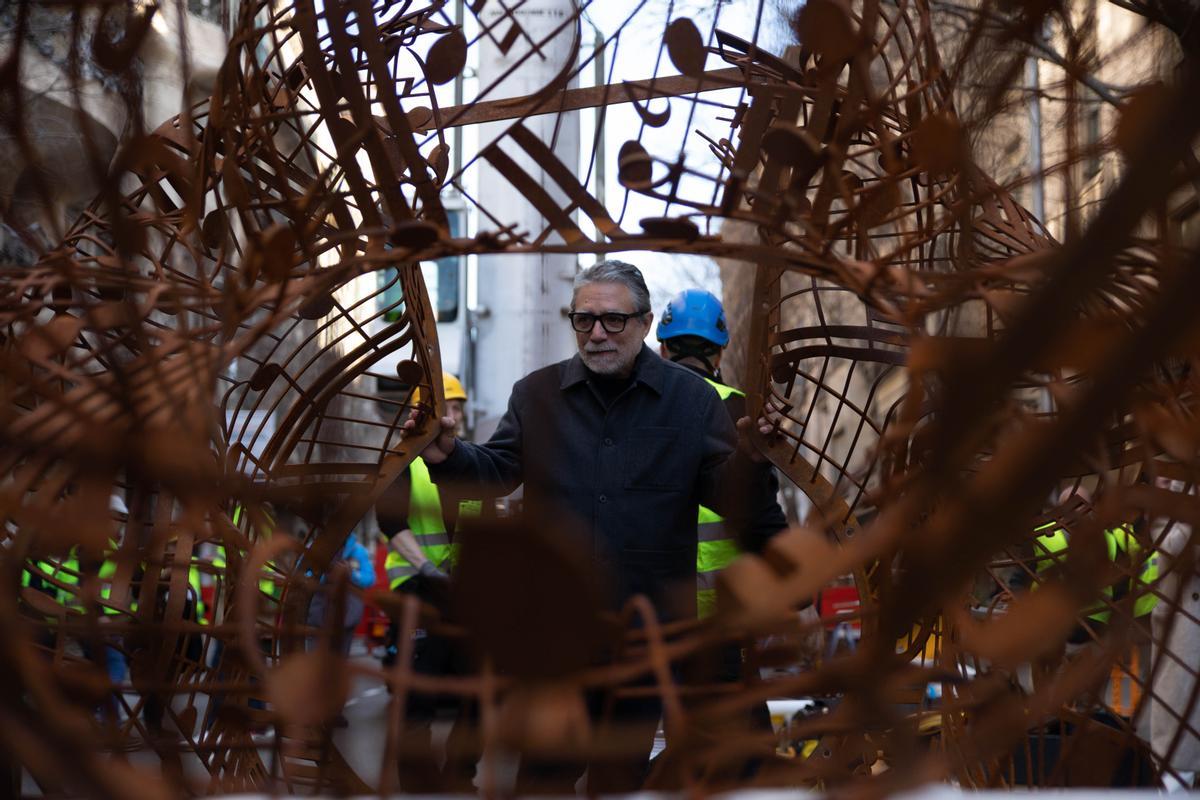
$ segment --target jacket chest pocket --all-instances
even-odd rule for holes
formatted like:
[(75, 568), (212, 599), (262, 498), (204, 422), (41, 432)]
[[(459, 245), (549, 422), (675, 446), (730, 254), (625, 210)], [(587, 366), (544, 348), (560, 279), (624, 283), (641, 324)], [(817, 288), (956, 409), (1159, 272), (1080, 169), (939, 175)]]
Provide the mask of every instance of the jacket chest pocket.
[(684, 488), (688, 462), (680, 429), (667, 427), (638, 428), (631, 431), (623, 447), (624, 488), (632, 490), (659, 491), (678, 491)]

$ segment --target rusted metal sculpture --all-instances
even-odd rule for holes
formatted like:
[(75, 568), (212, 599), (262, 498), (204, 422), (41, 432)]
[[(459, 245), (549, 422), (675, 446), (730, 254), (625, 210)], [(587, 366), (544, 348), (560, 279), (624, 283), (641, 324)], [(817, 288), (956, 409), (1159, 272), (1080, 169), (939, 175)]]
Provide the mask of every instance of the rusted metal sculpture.
[[(0, 734), (14, 763), (48, 793), (165, 795), (270, 788), (294, 792), (393, 791), (405, 700), (412, 691), (452, 693), (477, 702), (482, 791), (499, 794), (496, 752), (600, 754), (622, 746), (619, 733), (587, 720), (583, 690), (661, 694), (668, 742), (649, 785), (710, 791), (744, 784), (743, 764), (759, 759), (755, 783), (892, 790), (932, 778), (976, 786), (1127, 780), (1172, 770), (1172, 750), (1191, 735), (1197, 697), (1173, 704), (1161, 675), (1196, 685), (1198, 660), (1179, 632), (1200, 623), (1183, 601), (1196, 566), (1195, 297), (1200, 296), (1195, 243), (1138, 228), (1185, 178), (1194, 181), (1200, 74), (1193, 59), (1121, 135), (1127, 175), (1087, 228), (1061, 245), (972, 160), (968, 130), (955, 108), (968, 61), (940, 62), (940, 36), (926, 2), (810, 0), (794, 20), (799, 43), (782, 55), (681, 17), (666, 26), (663, 49), (679, 74), (586, 89), (570, 88), (573, 63), (536, 94), (439, 107), (434, 89), (462, 72), (472, 45), (440, 3), (245, 2), (212, 98), (119, 148), (98, 199), (29, 265), (4, 265), (3, 559), (0, 623), (8, 675)], [(424, 421), (444, 409), (436, 328), (418, 263), (444, 255), (653, 250), (714, 256), (755, 277), (741, 357), (752, 407), (777, 423), (757, 444), (811, 501), (807, 520), (725, 571), (721, 612), (710, 621), (662, 626), (641, 599), (610, 620), (579, 589), (587, 575), (536, 523), (485, 522), (468, 535), (456, 580), (454, 625), (409, 600), (377, 598), (409, 633), (429, 624), (476, 647), (479, 674), (445, 679), (414, 674), (404, 654), (389, 671), (347, 663), (304, 640), (331, 636), (303, 624), (314, 593), (345, 601), (346, 576), (329, 565), (347, 535), (433, 434), (399, 435), (412, 410)], [(531, 117), (631, 101), (648, 127), (666, 122), (646, 101), (726, 89), (741, 89), (711, 175), (631, 138), (620, 148), (619, 183), (676, 210), (633, 226), (600, 202), (524, 123)], [(518, 230), (499, 209), (480, 208), (474, 237), (451, 237), (441, 193), (464, 184), (473, 162), (451, 169), (448, 130), (498, 120), (508, 127), (478, 152), (545, 217), (543, 230)], [(392, 693), (384, 761), (375, 775), (354, 770), (335, 746), (332, 725), (355, 675), (386, 683)], [(133, 3), (74, 13), (72, 32), (111, 79), (136, 85), (136, 53), (155, 8)], [(850, 573), (860, 585), (864, 637), (857, 652), (808, 659), (805, 642), (823, 626), (799, 622), (794, 611), (830, 580)], [(793, 723), (786, 737), (816, 746), (788, 759), (763, 732), (720, 736), (766, 698), (800, 695), (837, 699), (834, 713)], [(8, 130), (28, 163), (30, 193), (45, 196), (14, 70), (35, 4), (19, 4), (3, 90)], [(680, 665), (733, 641), (745, 646), (744, 682), (718, 685), (679, 679)], [(524, 622), (532, 641), (558, 640), (563, 653), (535, 666), (517, 657), (511, 616), (531, 597), (557, 612)], [(1151, 754), (1134, 729), (1156, 700), (1174, 716), (1175, 744)], [(469, 4), (486, 36), (521, 37), (518, 15)], [(110, 647), (130, 659), (130, 681), (115, 691), (100, 668)], [(397, 378), (422, 398), (381, 399), (364, 386), (368, 377)], [(499, 144), (517, 148), (552, 177), (553, 192), (532, 179)], [(497, 579), (500, 537), (524, 556), (507, 567), (527, 580)], [(202, 622), (190, 583), (214, 584), (212, 623)], [(134, 769), (111, 756), (132, 747), (154, 754), (156, 770)], [(1040, 29), (1037, 8), (1015, 13), (1012, 31)], [(1052, 737), (1062, 748), (1054, 763), (1034, 758)], [(401, 352), (399, 375), (379, 375), (378, 363)], [(559, 30), (579, 42), (582, 7)], [(1062, 528), (1072, 544), (1055, 550), (1041, 538)], [(268, 722), (275, 732), (265, 747), (250, 734)], [(758, 667), (806, 665), (767, 679)], [(1153, 642), (1148, 665), (1130, 656)], [(596, 649), (618, 653), (597, 667)]]

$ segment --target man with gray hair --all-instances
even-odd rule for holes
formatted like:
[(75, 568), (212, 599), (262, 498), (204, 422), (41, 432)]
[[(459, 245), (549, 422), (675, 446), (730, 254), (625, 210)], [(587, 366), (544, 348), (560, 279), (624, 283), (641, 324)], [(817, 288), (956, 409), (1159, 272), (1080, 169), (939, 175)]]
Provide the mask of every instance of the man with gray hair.
[[(455, 439), (451, 419), (442, 419), (442, 433), (421, 453), (434, 481), (469, 487), (473, 496), (506, 495), (523, 484), (526, 509), (540, 519), (563, 520), (563, 530), (577, 530), (600, 575), (607, 576), (614, 609), (638, 593), (648, 596), (667, 621), (695, 617), (697, 539), (696, 522), (699, 504), (718, 510), (734, 530), (774, 508), (782, 525), (784, 517), (775, 500), (776, 481), (763, 459), (738, 446), (737, 432), (717, 394), (697, 373), (662, 359), (643, 343), (653, 321), (648, 289), (639, 270), (631, 264), (608, 260), (577, 275), (569, 319), (577, 339), (578, 355), (529, 374), (514, 385), (506, 412), (488, 443), (474, 444)], [(589, 770), (590, 793), (637, 790), (646, 757), (619, 770)], [(659, 713), (657, 704), (644, 702), (627, 716), (645, 723), (647, 758)]]

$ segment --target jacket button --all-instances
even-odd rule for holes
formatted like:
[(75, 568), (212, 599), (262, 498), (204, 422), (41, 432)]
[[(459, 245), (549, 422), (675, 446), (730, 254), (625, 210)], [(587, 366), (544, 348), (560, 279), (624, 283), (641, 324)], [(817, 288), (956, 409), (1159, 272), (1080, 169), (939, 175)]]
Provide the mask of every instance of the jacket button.
[(601, 494), (598, 499), (600, 503), (607, 503), (608, 498), (605, 494)]
[(614, 441), (610, 438), (605, 438), (603, 441), (604, 446), (612, 446)]

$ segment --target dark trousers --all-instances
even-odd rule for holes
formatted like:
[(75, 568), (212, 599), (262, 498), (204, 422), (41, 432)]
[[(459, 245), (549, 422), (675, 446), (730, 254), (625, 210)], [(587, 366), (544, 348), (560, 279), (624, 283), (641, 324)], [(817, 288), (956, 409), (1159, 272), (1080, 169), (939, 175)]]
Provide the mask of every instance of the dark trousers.
[[(747, 709), (732, 713), (713, 714), (710, 709), (713, 699), (722, 700), (728, 696), (719, 691), (714, 697), (701, 694), (684, 694), (683, 702), (688, 724), (684, 731), (668, 732), (668, 751), (662, 755), (670, 760), (655, 764), (652, 790), (678, 791), (691, 780), (699, 780), (711, 786), (731, 785), (753, 778), (773, 748), (765, 746), (759, 756), (741, 754), (719, 760), (712, 759), (710, 751), (727, 750), (720, 745), (733, 737), (760, 736), (774, 733), (766, 702), (757, 703)], [(678, 666), (679, 680), (684, 687), (714, 686), (741, 682), (745, 666), (741, 647), (736, 643), (726, 643), (697, 653)]]
[(516, 794), (573, 794), (575, 785), (586, 770), (587, 774), (586, 791), (590, 794), (611, 794), (635, 792), (642, 788), (648, 774), (649, 758), (662, 714), (661, 700), (657, 697), (614, 697), (606, 692), (592, 692), (587, 695), (587, 707), (594, 726), (594, 739), (591, 752), (576, 759), (550, 759), (524, 754), (519, 767)]
[[(408, 794), (441, 792), (474, 793), (473, 780), (476, 765), (481, 755), (481, 739), (478, 728), (478, 711), (476, 703), (458, 698), (410, 691), (406, 699), (404, 728), (398, 744), (397, 766), (400, 789)], [(417, 630), (413, 651), (413, 672), (433, 676), (463, 674), (466, 666), (460, 648), (448, 639)], [(453, 714), (454, 720), (446, 745), (445, 765), (440, 765), (432, 743), (432, 725), (439, 712)], [(391, 630), (388, 639), (393, 641), (397, 631)]]

